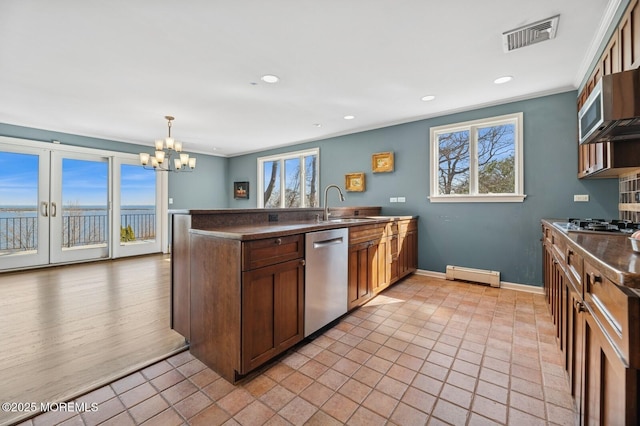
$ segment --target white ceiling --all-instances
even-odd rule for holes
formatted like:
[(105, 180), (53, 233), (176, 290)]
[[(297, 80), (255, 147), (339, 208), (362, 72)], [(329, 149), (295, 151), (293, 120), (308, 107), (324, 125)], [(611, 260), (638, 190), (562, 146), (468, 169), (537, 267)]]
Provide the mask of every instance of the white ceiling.
[[(154, 139), (166, 136), (165, 115), (174, 115), (173, 136), (183, 142), (186, 151), (229, 156), (396, 124), (504, 102), (574, 89), (581, 83), (619, 0), (492, 0), (488, 1), (396, 0), (121, 0), (99, 1), (75, 0), (1, 0), (0, 5), (0, 122), (120, 141), (151, 145)], [(502, 32), (559, 14), (557, 38), (508, 53), (502, 49)], [(276, 74), (281, 80), (276, 84), (266, 84), (259, 79), (264, 74)], [(495, 86), (494, 79), (505, 74), (515, 77), (511, 83)], [(424, 95), (436, 95), (435, 101), (420, 101)], [(349, 114), (357, 116), (351, 121), (342, 118)]]

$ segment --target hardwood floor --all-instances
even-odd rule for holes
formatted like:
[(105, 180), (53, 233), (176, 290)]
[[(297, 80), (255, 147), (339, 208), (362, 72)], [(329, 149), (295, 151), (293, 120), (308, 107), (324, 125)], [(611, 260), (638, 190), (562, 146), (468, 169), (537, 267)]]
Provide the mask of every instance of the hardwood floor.
[[(184, 348), (184, 338), (170, 329), (169, 288), (170, 260), (166, 255), (151, 255), (132, 258), (56, 267), (21, 272), (0, 274), (0, 402), (31, 402), (40, 403), (66, 401), (135, 371)], [(34, 413), (0, 411), (0, 425), (10, 424)]]

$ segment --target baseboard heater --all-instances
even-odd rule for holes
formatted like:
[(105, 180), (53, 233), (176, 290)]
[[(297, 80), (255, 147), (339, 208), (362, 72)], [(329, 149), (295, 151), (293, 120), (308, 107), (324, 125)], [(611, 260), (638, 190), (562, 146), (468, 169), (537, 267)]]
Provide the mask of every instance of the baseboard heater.
[(479, 283), (488, 284), (492, 287), (500, 287), (500, 272), (496, 271), (483, 270), (463, 267), (458, 266), (446, 265), (446, 280), (461, 280)]

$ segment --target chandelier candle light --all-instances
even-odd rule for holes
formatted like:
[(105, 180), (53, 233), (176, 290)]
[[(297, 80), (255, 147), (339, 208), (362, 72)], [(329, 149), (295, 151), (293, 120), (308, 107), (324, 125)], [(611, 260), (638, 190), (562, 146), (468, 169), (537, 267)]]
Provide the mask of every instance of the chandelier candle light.
[[(155, 156), (151, 157), (149, 153), (139, 153), (141, 165), (146, 169), (151, 169), (148, 165), (150, 164), (155, 171), (168, 171), (172, 172), (187, 171), (192, 171), (196, 166), (196, 157), (190, 157), (189, 154), (182, 152), (182, 143), (174, 140), (171, 136), (171, 127), (174, 116), (164, 116), (168, 121), (168, 137), (164, 139), (159, 139), (155, 141)], [(171, 157), (174, 152), (179, 154), (179, 158), (175, 158), (171, 162)], [(162, 166), (164, 163), (165, 167)]]

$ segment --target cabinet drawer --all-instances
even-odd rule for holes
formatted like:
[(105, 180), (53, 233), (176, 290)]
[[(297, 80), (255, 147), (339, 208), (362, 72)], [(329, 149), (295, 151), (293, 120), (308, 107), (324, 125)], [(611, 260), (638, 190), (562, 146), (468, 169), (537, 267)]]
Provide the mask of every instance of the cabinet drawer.
[(543, 242), (547, 244), (552, 245), (552, 232), (551, 228), (544, 225), (542, 225), (543, 238)]
[(242, 270), (249, 270), (286, 261), (304, 257), (304, 234), (300, 234), (289, 236), (250, 241), (243, 243), (243, 261)]
[(583, 259), (581, 255), (568, 244), (565, 251), (565, 260), (569, 277), (576, 287), (576, 289), (581, 297), (584, 293), (583, 288)]
[(382, 224), (363, 225), (357, 226), (353, 226), (349, 228), (349, 244), (357, 244), (362, 242), (378, 240), (382, 238), (386, 235), (387, 229), (388, 224), (384, 223)]
[[(626, 294), (622, 291), (612, 282), (601, 274), (594, 266), (587, 262), (584, 262), (585, 301), (590, 308), (595, 318), (605, 334), (616, 347), (624, 359), (628, 362), (630, 361), (629, 320), (629, 300)], [(630, 354), (635, 358), (637, 354)]]
[(559, 231), (551, 230), (551, 242), (554, 249), (554, 255), (561, 260), (563, 264), (565, 263), (566, 243), (565, 238)]

